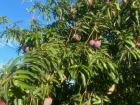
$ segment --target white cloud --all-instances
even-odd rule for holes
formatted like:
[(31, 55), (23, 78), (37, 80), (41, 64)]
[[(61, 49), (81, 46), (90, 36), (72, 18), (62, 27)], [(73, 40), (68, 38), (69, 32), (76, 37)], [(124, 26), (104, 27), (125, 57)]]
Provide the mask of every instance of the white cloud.
[(2, 44), (2, 39), (0, 39), (0, 48), (4, 46), (3, 42)]
[(0, 48), (6, 46), (2, 43), (0, 43)]
[(4, 64), (0, 64), (0, 71), (2, 69)]
[(16, 49), (19, 44), (17, 42), (10, 40), (6, 43), (3, 39), (0, 39), (0, 48), (7, 46), (15, 49), (15, 47)]

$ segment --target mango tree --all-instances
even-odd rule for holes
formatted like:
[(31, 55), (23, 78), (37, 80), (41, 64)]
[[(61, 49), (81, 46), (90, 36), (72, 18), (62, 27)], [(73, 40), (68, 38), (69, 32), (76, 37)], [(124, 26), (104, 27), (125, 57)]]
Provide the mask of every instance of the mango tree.
[(140, 67), (140, 30), (139, 31), (140, 25), (140, 0), (121, 0), (123, 1), (115, 0), (47, 0), (43, 2), (39, 1), (33, 1), (34, 5), (30, 8), (30, 12), (37, 10), (48, 22), (51, 18), (54, 22), (51, 24), (41, 25), (37, 19), (33, 16), (30, 29), (22, 29), (19, 27), (12, 27), (5, 30), (5, 34), (2, 36), (9, 40), (15, 40), (20, 43), (19, 51), (23, 49), (23, 54), (4, 68), (1, 74), (0, 85), (0, 95), (3, 100), (4, 98), (9, 105), (40, 105), (44, 103), (45, 98), (52, 98), (52, 105), (125, 105), (136, 105), (140, 104), (140, 92), (138, 91), (140, 87), (139, 71)]

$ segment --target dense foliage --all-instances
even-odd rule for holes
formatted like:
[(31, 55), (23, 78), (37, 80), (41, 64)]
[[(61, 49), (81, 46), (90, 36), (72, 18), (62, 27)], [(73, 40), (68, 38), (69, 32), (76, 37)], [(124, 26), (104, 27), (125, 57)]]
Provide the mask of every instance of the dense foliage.
[(8, 105), (42, 105), (45, 98), (50, 96), (53, 100), (53, 105), (140, 105), (140, 92), (138, 91), (140, 87), (140, 21), (140, 0), (124, 0), (120, 1), (116, 0), (46, 0), (44, 1), (33, 1), (34, 5), (30, 8), (30, 12), (37, 10), (46, 20), (53, 19), (53, 24), (41, 25), (37, 19), (38, 18), (33, 17), (31, 22), (30, 29), (22, 29), (19, 27), (8, 27), (1, 36), (8, 40), (15, 40), (20, 43), (19, 51), (23, 50), (23, 55), (22, 55), (10, 63), (5, 67), (3, 69), (0, 76), (0, 93), (1, 99), (5, 100)]

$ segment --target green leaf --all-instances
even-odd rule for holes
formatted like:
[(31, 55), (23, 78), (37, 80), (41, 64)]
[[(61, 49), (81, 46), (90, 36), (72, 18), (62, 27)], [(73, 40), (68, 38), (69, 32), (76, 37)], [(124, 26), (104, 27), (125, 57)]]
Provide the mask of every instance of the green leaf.
[(81, 72), (80, 73), (81, 77), (83, 86), (86, 87), (86, 79), (85, 75)]

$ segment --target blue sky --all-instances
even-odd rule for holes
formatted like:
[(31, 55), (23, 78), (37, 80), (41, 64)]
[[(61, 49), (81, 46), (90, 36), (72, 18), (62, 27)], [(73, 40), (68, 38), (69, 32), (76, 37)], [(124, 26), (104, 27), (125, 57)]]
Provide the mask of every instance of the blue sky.
[[(27, 8), (32, 4), (29, 2), (23, 3), (22, 0), (0, 0), (0, 16), (6, 16), (13, 22), (20, 20), (24, 21), (23, 22), (21, 25), (26, 28), (27, 28), (28, 24), (29, 24), (30, 20), (31, 19), (33, 15), (28, 13), (27, 10)], [(4, 43), (2, 39), (0, 39), (0, 69), (2, 65), (7, 63), (10, 59), (14, 58), (19, 55), (18, 54), (16, 51), (17, 49), (17, 44), (13, 42), (11, 42), (7, 44), (5, 42)]]

